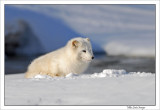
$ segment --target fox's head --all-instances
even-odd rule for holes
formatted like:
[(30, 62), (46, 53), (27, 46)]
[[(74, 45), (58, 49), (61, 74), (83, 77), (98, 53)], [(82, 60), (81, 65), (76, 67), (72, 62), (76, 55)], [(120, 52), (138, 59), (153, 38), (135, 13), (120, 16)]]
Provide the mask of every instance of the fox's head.
[(92, 48), (89, 38), (83, 38), (79, 37), (77, 38), (71, 39), (69, 43), (70, 43), (70, 48), (72, 49), (73, 53), (71, 54), (74, 54), (78, 60), (80, 60), (84, 62), (89, 62), (94, 59), (94, 54), (93, 56)]

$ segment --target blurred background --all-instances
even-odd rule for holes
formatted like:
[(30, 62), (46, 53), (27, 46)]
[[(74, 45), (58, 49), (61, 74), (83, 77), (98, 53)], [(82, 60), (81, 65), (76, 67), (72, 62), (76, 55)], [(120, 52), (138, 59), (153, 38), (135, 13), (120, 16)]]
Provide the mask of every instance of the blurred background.
[(91, 39), (93, 50), (96, 59), (92, 61), (90, 66), (85, 73), (89, 73), (100, 72), (104, 69), (124, 69), (130, 72), (150, 72), (155, 73), (155, 43), (156, 39), (155, 32), (156, 14), (155, 5), (149, 5), (143, 4), (145, 5), (5, 5), (5, 74), (24, 73), (27, 69), (28, 66), (34, 58), (44, 54), (55, 50), (65, 45), (70, 38), (79, 37), (87, 37)]

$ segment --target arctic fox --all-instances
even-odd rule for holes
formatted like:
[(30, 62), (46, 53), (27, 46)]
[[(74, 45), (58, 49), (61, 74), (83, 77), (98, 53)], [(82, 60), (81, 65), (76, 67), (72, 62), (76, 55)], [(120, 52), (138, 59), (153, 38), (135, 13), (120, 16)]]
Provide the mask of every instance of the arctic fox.
[(79, 38), (74, 38), (67, 42), (66, 46), (65, 46), (55, 51), (49, 53), (45, 55), (41, 56), (33, 61), (32, 62), (29, 66), (25, 76), (27, 78), (32, 78), (37, 75), (39, 74), (44, 75), (48, 75), (52, 77), (59, 76), (65, 76), (70, 73), (73, 73), (78, 74), (84, 72), (87, 68), (92, 59), (94, 59), (92, 48), (89, 38), (85, 38), (77, 37)]

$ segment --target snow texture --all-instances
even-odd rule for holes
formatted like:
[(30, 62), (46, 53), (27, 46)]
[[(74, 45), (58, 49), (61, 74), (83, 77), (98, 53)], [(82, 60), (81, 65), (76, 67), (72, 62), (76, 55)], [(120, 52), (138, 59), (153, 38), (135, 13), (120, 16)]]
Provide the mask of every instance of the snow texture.
[(68, 74), (66, 77), (54, 77), (54, 78), (44, 75), (38, 75), (34, 78), (30, 79), (25, 79), (24, 74), (6, 75), (5, 78), (5, 105), (155, 105), (155, 74), (150, 73), (130, 72), (129, 73), (124, 70), (118, 70), (104, 69), (101, 73), (87, 74), (82, 74), (78, 75), (73, 73)]

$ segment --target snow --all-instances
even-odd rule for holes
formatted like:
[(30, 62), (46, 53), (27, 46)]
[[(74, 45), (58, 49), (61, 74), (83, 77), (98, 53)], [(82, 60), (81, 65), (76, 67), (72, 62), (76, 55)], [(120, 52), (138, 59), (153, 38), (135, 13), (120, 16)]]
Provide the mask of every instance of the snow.
[(44, 75), (38, 75), (34, 78), (30, 79), (25, 79), (23, 74), (5, 75), (5, 105), (142, 105), (155, 105), (155, 74), (151, 73), (137, 72), (128, 72), (125, 70), (104, 69), (101, 73), (85, 74), (77, 74), (71, 73), (64, 77), (56, 77), (52, 78), (48, 76)]
[[(105, 51), (110, 55), (117, 55), (155, 57), (155, 5), (5, 5), (5, 25), (14, 23), (14, 30), (10, 32), (15, 32), (19, 28), (16, 23), (17, 21), (22, 20), (26, 21), (29, 25), (30, 29), (32, 29), (29, 34), (29, 41), (32, 41), (29, 47), (25, 49), (26, 53), (34, 53), (28, 50), (32, 49), (36, 44), (37, 39), (32, 39), (33, 35), (38, 38), (43, 48), (39, 48), (38, 44), (36, 48), (45, 52), (52, 51), (65, 45), (68, 40), (74, 37), (88, 37), (91, 39), (94, 51), (97, 52)], [(52, 77), (45, 75), (38, 75), (31, 79), (24, 78), (24, 73), (19, 74), (5, 75), (5, 105), (155, 105), (155, 73), (137, 72), (128, 72), (123, 69), (119, 70), (109, 69), (104, 69), (100, 72), (97, 71), (104, 67), (98, 68), (95, 69), (97, 73), (90, 74), (92, 73), (77, 74), (71, 73), (64, 77)], [(130, 60), (124, 60), (123, 64), (129, 64), (124, 61), (136, 63), (135, 59)], [(8, 34), (8, 31), (4, 32)], [(129, 65), (128, 67), (133, 67)], [(141, 60), (137, 60), (141, 62)], [(143, 63), (139, 63), (143, 65)]]
[(105, 50), (109, 55), (117, 55), (149, 57), (155, 57), (155, 5), (148, 5), (143, 5), (5, 5), (5, 12), (6, 22), (14, 22), (14, 20), (23, 19), (30, 23), (31, 26), (36, 35), (37, 35), (44, 46), (47, 52), (58, 48), (62, 46), (71, 38), (77, 36), (88, 37), (96, 44), (93, 49), (100, 52)]
[(33, 78), (39, 78), (37, 79), (46, 78), (46, 79), (53, 78), (47, 75), (37, 75)]
[(115, 77), (122, 74), (126, 74), (126, 71), (124, 70), (116, 70), (104, 69), (106, 70), (102, 70), (104, 71), (100, 73), (95, 73), (91, 76), (94, 77), (104, 77), (108, 76), (111, 77), (115, 76)]

